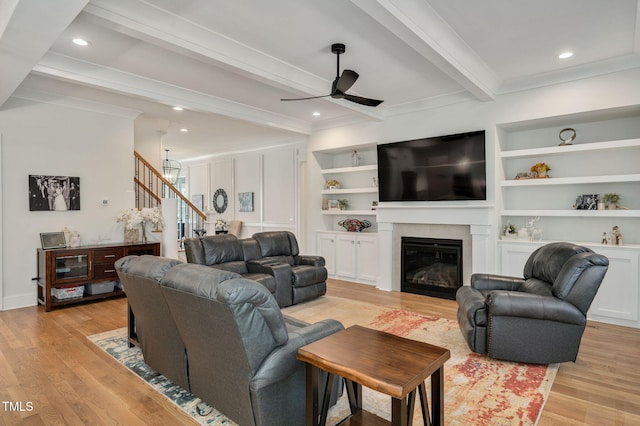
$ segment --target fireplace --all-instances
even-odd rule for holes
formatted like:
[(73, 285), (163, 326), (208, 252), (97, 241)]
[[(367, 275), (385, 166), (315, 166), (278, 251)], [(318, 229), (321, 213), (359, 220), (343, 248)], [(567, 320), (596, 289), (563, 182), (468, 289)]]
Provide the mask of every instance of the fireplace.
[(406, 292), (420, 294), (449, 299), (455, 299), (456, 290), (462, 285), (462, 240), (425, 238), (407, 237), (401, 237), (401, 291)]

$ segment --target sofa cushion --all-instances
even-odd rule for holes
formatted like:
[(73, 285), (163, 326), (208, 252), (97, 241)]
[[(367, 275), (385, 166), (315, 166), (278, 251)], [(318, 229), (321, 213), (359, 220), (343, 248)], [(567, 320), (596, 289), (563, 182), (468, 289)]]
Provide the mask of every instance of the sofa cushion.
[(294, 258), (291, 256), (281, 255), (283, 256), (271, 256), (265, 257), (261, 260), (263, 264), (267, 263), (276, 264), (280, 263), (281, 264), (287, 264), (291, 266), (295, 266)]
[(327, 277), (327, 272), (326, 268), (322, 267), (311, 266), (305, 265), (300, 265), (292, 268), (294, 279), (293, 283), (294, 287), (303, 287), (319, 283), (326, 281)]
[(226, 234), (221, 234), (219, 235), (202, 237), (201, 239), (204, 251), (204, 255), (206, 264), (210, 265), (236, 261), (244, 261), (244, 255), (241, 244), (235, 236)]
[(231, 261), (226, 263), (216, 264), (209, 264), (210, 267), (226, 271), (234, 272), (238, 274), (244, 275), (244, 274), (248, 273), (247, 264), (243, 261)]
[(261, 284), (268, 289), (270, 293), (274, 294), (276, 290), (276, 280), (272, 275), (260, 273), (247, 273), (242, 275), (244, 278), (255, 281)]
[(298, 251), (297, 242), (295, 242), (295, 236), (291, 233), (287, 231), (271, 231), (269, 232), (263, 232), (254, 234), (253, 237), (258, 243), (260, 247), (262, 256), (264, 257), (281, 256), (294, 256), (298, 255)]

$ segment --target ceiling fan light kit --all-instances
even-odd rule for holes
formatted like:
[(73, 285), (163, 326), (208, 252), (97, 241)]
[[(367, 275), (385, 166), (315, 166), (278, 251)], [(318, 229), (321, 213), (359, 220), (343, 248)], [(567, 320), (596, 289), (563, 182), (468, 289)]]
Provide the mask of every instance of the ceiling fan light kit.
[(373, 107), (376, 107), (384, 101), (352, 95), (346, 93), (353, 85), (359, 77), (358, 73), (352, 70), (344, 70), (340, 76), (340, 63), (339, 58), (346, 50), (345, 44), (339, 43), (334, 43), (331, 47), (331, 52), (335, 54), (337, 59), (336, 72), (336, 76), (332, 85), (331, 93), (327, 95), (300, 98), (286, 99), (281, 99), (281, 101), (292, 101), (316, 99), (328, 97), (336, 99), (343, 99), (362, 105)]

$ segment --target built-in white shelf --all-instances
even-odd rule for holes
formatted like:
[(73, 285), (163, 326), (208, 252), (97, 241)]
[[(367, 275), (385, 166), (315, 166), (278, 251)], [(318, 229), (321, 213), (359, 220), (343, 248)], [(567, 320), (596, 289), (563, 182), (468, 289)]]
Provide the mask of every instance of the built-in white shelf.
[(376, 210), (323, 210), (322, 213), (323, 215), (346, 216), (352, 217), (357, 215), (361, 216), (365, 215), (376, 216)]
[(328, 189), (321, 191), (321, 194), (326, 195), (352, 194), (365, 193), (378, 193), (378, 187), (366, 187), (364, 188), (357, 188), (335, 189)]
[(640, 182), (640, 174), (624, 174), (622, 175), (614, 175), (570, 177), (522, 179), (505, 180), (499, 184), (503, 187), (537, 186), (556, 185), (590, 184), (602, 183)]
[(628, 210), (624, 209), (610, 210), (572, 210), (566, 209), (564, 210), (503, 210), (499, 213), (503, 216), (521, 216), (530, 217), (534, 216), (547, 217), (629, 217), (640, 217), (640, 210)]
[(363, 166), (346, 167), (323, 169), (321, 171), (322, 174), (329, 174), (350, 173), (354, 173), (368, 171), (377, 171), (377, 165), (361, 165)]
[(558, 146), (539, 148), (504, 151), (499, 154), (503, 158), (521, 158), (541, 156), (559, 155), (570, 154), (578, 152), (605, 150), (627, 149), (636, 147), (640, 147), (640, 138), (631, 139), (590, 143), (571, 145)]

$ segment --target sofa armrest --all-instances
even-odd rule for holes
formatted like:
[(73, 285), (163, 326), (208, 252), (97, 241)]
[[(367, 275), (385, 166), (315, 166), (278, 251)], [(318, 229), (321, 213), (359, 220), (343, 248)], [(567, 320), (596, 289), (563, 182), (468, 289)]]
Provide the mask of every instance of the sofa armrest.
[(298, 348), (345, 329), (339, 321), (331, 319), (326, 319), (296, 330), (289, 333), (289, 339), (287, 343), (274, 349), (265, 359), (250, 382), (250, 386), (252, 390), (257, 390), (278, 382), (288, 377), (303, 363), (297, 359)]
[(482, 273), (476, 273), (471, 276), (471, 286), (476, 289), (482, 291), (496, 290), (517, 291), (523, 283), (526, 281), (522, 278)]
[(577, 325), (584, 325), (586, 322), (586, 318), (579, 309), (570, 303), (554, 297), (537, 295), (528, 293), (503, 291), (491, 291), (487, 297), (487, 304), (490, 318), (494, 317), (503, 316), (525, 318), (553, 321)]
[(290, 265), (286, 263), (275, 263), (272, 261), (266, 261), (263, 259), (259, 259), (246, 262), (247, 268), (250, 273), (260, 273), (270, 275), (274, 277), (276, 284), (275, 297), (281, 307), (290, 306), (293, 302), (293, 286), (294, 276)]
[(325, 266), (325, 261), (324, 257), (320, 256), (306, 255), (299, 255), (295, 257), (295, 265), (307, 265), (321, 267)]

